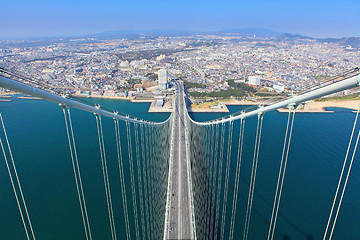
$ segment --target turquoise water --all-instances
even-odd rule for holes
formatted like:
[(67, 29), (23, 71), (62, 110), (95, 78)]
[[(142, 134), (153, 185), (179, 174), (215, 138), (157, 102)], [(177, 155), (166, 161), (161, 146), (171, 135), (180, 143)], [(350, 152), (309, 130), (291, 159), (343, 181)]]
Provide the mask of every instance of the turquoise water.
[[(83, 229), (67, 142), (63, 116), (60, 107), (53, 103), (37, 100), (25, 100), (15, 99), (11, 102), (0, 102), (0, 110), (3, 116), (34, 229), (37, 239), (84, 239)], [(350, 135), (355, 113), (300, 113), (296, 116), (293, 136), (283, 194), (280, 207), (276, 239), (321, 239), (324, 231)], [(93, 114), (73, 109), (72, 115), (78, 153), (91, 225), (94, 239), (111, 239), (108, 220), (99, 153), (95, 119)], [(255, 189), (253, 216), (251, 220), (249, 239), (266, 239), (281, 155), (287, 113), (272, 112), (265, 115), (262, 141), (260, 149), (258, 172)], [(360, 232), (358, 225), (360, 221), (360, 164), (356, 157), (335, 230), (333, 239), (358, 239)], [(0, 214), (0, 239), (26, 239), (4, 161), (0, 160), (0, 167)], [(116, 157), (116, 151), (112, 120), (103, 118), (103, 122), (115, 218), (117, 225), (118, 239), (125, 239), (124, 220)], [(256, 122), (256, 118), (249, 118), (246, 123), (244, 154), (239, 192), (239, 200), (234, 239), (241, 239), (243, 229), (250, 174)], [(107, 100), (99, 99), (98, 104), (141, 118), (154, 121), (164, 121), (170, 114), (146, 113), (150, 103), (132, 103), (125, 101)], [(197, 120), (206, 120), (223, 116), (219, 114), (191, 114)], [(234, 178), (236, 163), (232, 158), (230, 175), (230, 179)], [(241, 106), (229, 106), (231, 113), (241, 110)], [(131, 203), (130, 186), (127, 190), (129, 203)], [(130, 181), (129, 173), (125, 173), (126, 182)], [(233, 187), (233, 180), (230, 180), (230, 193)], [(238, 126), (236, 122), (234, 127), (235, 133)], [(125, 134), (124, 124), (121, 133)]]
[(356, 111), (356, 110), (348, 108), (331, 107), (330, 107), (326, 107), (325, 110), (327, 111), (342, 112), (349, 112)]

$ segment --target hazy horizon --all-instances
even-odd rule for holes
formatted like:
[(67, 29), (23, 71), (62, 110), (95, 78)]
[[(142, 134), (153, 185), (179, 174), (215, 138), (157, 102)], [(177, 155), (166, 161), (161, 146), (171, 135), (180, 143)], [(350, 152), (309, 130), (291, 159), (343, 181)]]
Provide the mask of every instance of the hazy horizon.
[[(78, 34), (68, 34), (48, 35), (20, 36), (4, 37), (0, 36), (0, 40), (31, 40), (59, 38), (75, 38), (90, 37), (111, 36), (115, 36), (123, 34), (155, 34), (160, 32), (164, 33), (168, 32), (170, 36), (173, 33), (189, 33), (187, 34), (196, 33), (200, 33), (209, 34), (214, 33), (221, 32), (225, 33), (226, 30), (249, 30), (247, 29), (262, 30), (272, 32), (279, 35), (285, 34), (298, 35), (304, 36), (316, 39), (327, 38), (334, 38), (338, 39), (342, 38), (359, 37), (360, 36), (345, 35), (347, 36), (322, 36), (324, 37), (318, 36), (318, 37), (305, 34), (301, 34), (296, 32), (284, 32), (276, 31), (271, 29), (259, 27), (245, 27), (241, 28), (227, 28), (212, 30), (198, 30), (176, 29), (149, 29), (145, 30), (141, 29), (118, 29), (103, 31), (93, 32)], [(254, 35), (259, 35), (258, 33)]]
[(215, 31), (223, 29), (252, 27), (269, 29), (277, 32), (297, 34), (313, 37), (330, 37), (334, 38), (347, 37), (360, 37), (360, 19), (357, 12), (360, 6), (360, 1), (354, 0), (345, 0), (341, 1), (327, 0), (309, 1), (311, 0), (296, 1), (274, 0), (275, 1), (258, 0), (247, 2), (228, 0), (221, 1), (211, 0), (206, 1), (202, 0), (194, 1), (187, 0), (170, 2), (161, 0), (147, 1), (142, 0), (136, 1), (121, 1), (107, 0), (99, 2), (92, 0), (87, 1), (83, 0), (74, 2), (69, 0), (57, 1), (50, 1), (39, 0), (35, 1), (16, 0), (2, 2), (2, 7), (0, 35), (0, 39), (60, 36), (77, 36), (124, 29), (144, 30), (163, 29), (198, 31)]

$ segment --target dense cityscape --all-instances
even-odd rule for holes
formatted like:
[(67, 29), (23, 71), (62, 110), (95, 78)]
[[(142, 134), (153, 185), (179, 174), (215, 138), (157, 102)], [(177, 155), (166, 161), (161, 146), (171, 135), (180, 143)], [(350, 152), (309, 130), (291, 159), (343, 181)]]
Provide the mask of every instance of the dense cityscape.
[(325, 240), (360, 239), (360, 149), (360, 0), (308, 0), (303, 1), (265, 0), (243, 1), (234, 0), (130, 1), (121, 0), (39, 1), (8, 0), (1, 3), (0, 26), (0, 173), (0, 239), (53, 240), (259, 240)]
[(69, 90), (71, 93), (126, 97), (162, 94), (164, 89), (159, 88), (157, 72), (161, 69), (167, 69), (170, 78), (180, 78), (189, 83), (188, 88), (190, 92), (204, 93), (196, 96), (204, 96), (208, 93), (221, 91), (225, 92), (235, 87), (234, 83), (244, 83), (255, 88), (261, 87), (269, 92), (302, 91), (320, 83), (329, 76), (333, 76), (356, 67), (358, 63), (359, 51), (358, 39), (315, 39), (298, 35), (261, 36), (230, 33), (214, 34), (206, 33), (177, 36), (157, 36), (146, 34), (128, 37), (92, 37), (37, 40), (4, 40), (0, 42), (0, 65), (6, 68), (20, 72), (56, 87)]

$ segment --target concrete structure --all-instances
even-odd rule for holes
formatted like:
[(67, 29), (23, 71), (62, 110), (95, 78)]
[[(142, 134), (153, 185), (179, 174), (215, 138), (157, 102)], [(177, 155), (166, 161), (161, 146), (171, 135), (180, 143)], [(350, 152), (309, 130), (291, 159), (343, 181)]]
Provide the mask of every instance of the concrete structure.
[(129, 68), (130, 66), (129, 62), (128, 61), (124, 61), (120, 63), (120, 67), (123, 68)]
[(158, 71), (158, 77), (159, 89), (164, 90), (168, 89), (167, 88), (168, 78), (168, 73), (166, 69), (162, 69)]
[(155, 106), (158, 107), (162, 107), (164, 103), (164, 100), (163, 99), (160, 99), (156, 100)]
[(172, 154), (170, 160), (170, 179), (168, 188), (170, 192), (169, 193), (167, 203), (167, 214), (165, 222), (164, 240), (173, 239), (171, 240), (180, 239), (192, 240), (196, 239), (195, 226), (192, 204), (191, 183), (190, 163), (189, 160), (187, 132), (186, 109), (184, 98), (185, 96), (183, 84), (179, 81), (174, 82), (177, 90), (174, 111), (174, 120), (172, 128), (173, 139), (172, 140)]
[(285, 88), (284, 85), (276, 84), (274, 84), (273, 87), (274, 91), (279, 92), (284, 92)]
[(252, 85), (260, 85), (261, 82), (260, 77), (261, 76), (249, 76), (248, 79), (248, 83)]

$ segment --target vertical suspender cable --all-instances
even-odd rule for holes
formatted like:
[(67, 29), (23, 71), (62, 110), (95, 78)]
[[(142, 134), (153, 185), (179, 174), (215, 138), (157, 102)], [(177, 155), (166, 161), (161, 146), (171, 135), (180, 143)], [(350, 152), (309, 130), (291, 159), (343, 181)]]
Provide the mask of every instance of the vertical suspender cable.
[[(146, 133), (144, 133), (146, 129), (144, 124), (141, 125), (141, 131), (140, 131), (141, 145), (140, 144), (142, 155), (142, 170), (143, 174), (142, 175), (143, 179), (144, 191), (144, 199), (145, 213), (144, 211), (145, 217), (145, 223), (144, 223), (146, 228), (147, 238), (150, 239), (149, 219), (148, 201), (147, 181), (146, 168), (146, 163), (147, 157), (146, 150), (147, 152), (146, 145), (146, 140), (144, 134)], [(143, 238), (145, 239), (145, 235)]]
[(147, 169), (146, 167), (147, 173), (147, 183), (148, 195), (148, 199), (149, 213), (148, 211), (149, 217), (149, 226), (150, 232), (149, 230), (150, 238), (151, 239), (153, 239), (154, 234), (153, 223), (153, 214), (152, 209), (153, 211), (152, 202), (152, 188), (153, 190), (151, 175), (151, 161), (152, 155), (150, 143), (151, 139), (150, 140), (151, 132), (151, 126), (147, 125), (147, 134), (145, 134), (147, 147)]
[[(341, 173), (334, 198), (330, 214), (328, 220), (325, 232), (323, 238), (323, 240), (325, 240), (330, 226), (331, 220), (333, 217), (333, 213), (338, 196), (338, 195), (340, 188), (341, 183), (343, 180), (343, 178), (348, 159), (349, 154), (353, 139), (353, 137), (357, 123), (360, 109), (360, 106), (359, 106), (354, 122), (348, 146)], [(338, 215), (341, 205), (346, 187), (347, 186), (348, 178), (350, 174), (353, 162), (357, 148), (360, 135), (360, 129), (359, 131), (354, 148), (351, 160), (350, 159), (350, 164), (347, 170), (346, 175), (345, 183), (343, 185), (341, 194), (340, 198), (335, 215), (331, 228), (331, 230), (330, 235), (328, 239), (330, 240), (332, 237), (333, 233), (336, 223)]]
[(65, 123), (68, 139), (70, 153), (72, 164), (75, 180), (77, 191), (82, 217), (85, 233), (86, 239), (92, 239), (92, 237), (88, 215), (86, 205), (85, 197), (83, 189), (80, 171), (76, 148), (75, 141), (72, 124), (70, 112), (70, 110), (68, 107), (66, 112), (65, 107), (63, 107), (63, 110)]
[(72, 146), (69, 129), (68, 125), (68, 121), (66, 117), (66, 115), (65, 108), (63, 108), (65, 122), (66, 130), (67, 135), (69, 144), (71, 161), (74, 173), (76, 188), (78, 196), (80, 207), (81, 215), (84, 226), (85, 234), (86, 239), (89, 239), (87, 227), (85, 219), (85, 216), (83, 206), (83, 202), (80, 193), (80, 191), (78, 179), (78, 175), (76, 171), (75, 164), (74, 155), (73, 151)]
[(212, 198), (211, 202), (212, 204), (212, 208), (210, 213), (211, 215), (210, 234), (210, 240), (211, 238), (215, 239), (215, 235), (213, 235), (215, 226), (215, 205), (216, 189), (216, 185), (217, 177), (218, 177), (216, 173), (217, 166), (218, 160), (219, 162), (217, 155), (218, 157), (219, 133), (220, 125), (216, 124), (215, 127), (214, 149), (213, 161), (214, 161), (213, 175), (212, 192)]
[(241, 119), (240, 123), (239, 136), (238, 152), (237, 157), (236, 173), (235, 180), (234, 192), (233, 196), (232, 213), (231, 217), (230, 226), (229, 240), (232, 240), (233, 238), (234, 227), (236, 212), (237, 204), (238, 190), (240, 179), (240, 175), (242, 158), (243, 140), (245, 119)]
[(140, 206), (141, 216), (142, 235), (142, 239), (146, 238), (145, 237), (145, 224), (144, 209), (143, 194), (142, 187), (143, 187), (142, 180), (142, 176), (140, 162), (139, 137), (138, 131), (139, 125), (135, 123), (134, 125), (135, 131), (136, 146), (137, 164), (138, 185), (139, 191)]
[[(23, 194), (20, 182), (18, 176), (15, 164), (10, 146), (6, 132), (5, 126), (3, 120), (1, 113), (0, 112), (0, 117), (4, 134), (9, 152), (13, 170), (15, 175), (17, 186), (19, 190), (21, 196), (21, 200), (23, 204), (26, 216), (26, 219), (29, 226), (32, 238), (33, 239), (35, 240), (35, 235), (33, 230), (32, 225), (27, 208)], [(11, 172), (3, 143), (1, 137), (0, 138), (0, 142), (4, 157), (11, 183), (14, 193), (19, 211), (27, 238), (29, 240), (30, 236), (27, 228), (24, 216), (16, 189), (16, 187)]]
[(110, 209), (112, 224), (113, 228), (114, 238), (116, 240), (117, 236), (116, 235), (116, 231), (114, 217), (113, 211), (111, 194), (110, 187), (109, 179), (108, 174), (107, 161), (105, 151), (105, 145), (104, 141), (103, 132), (102, 122), (101, 115), (98, 116), (100, 126), (100, 130), (102, 147), (103, 153), (104, 165), (106, 176), (107, 185)]
[(150, 240), (152, 235), (152, 228), (151, 209), (150, 198), (151, 200), (150, 183), (150, 176), (149, 171), (150, 171), (149, 167), (150, 155), (149, 136), (149, 127), (150, 126), (146, 125), (144, 131), (145, 131), (144, 135), (145, 139), (146, 151), (145, 171), (146, 173), (146, 184), (147, 200), (148, 212), (147, 210), (148, 226), (148, 239)]
[(229, 126), (229, 136), (228, 140), (227, 161), (225, 177), (225, 181), (224, 184), (225, 184), (224, 191), (223, 206), (222, 215), (221, 234), (221, 235), (220, 239), (224, 239), (225, 224), (226, 216), (227, 205), (228, 191), (229, 178), (230, 170), (230, 165), (232, 149), (232, 145), (233, 127), (233, 121), (230, 121)]
[(111, 195), (108, 176), (108, 172), (107, 168), (105, 151), (104, 146), (103, 132), (102, 129), (101, 116), (96, 114), (95, 115), (97, 126), (98, 136), (100, 153), (101, 159), (102, 169), (104, 182), (106, 197), (108, 210), (110, 226), (112, 237), (112, 239), (116, 240), (116, 233), (114, 219), (113, 212), (112, 208)]
[(256, 178), (258, 161), (259, 151), (261, 139), (262, 126), (263, 120), (263, 114), (258, 114), (258, 118), (255, 143), (253, 160), (251, 177), (249, 191), (248, 202), (244, 229), (243, 240), (247, 240), (248, 236), (249, 229), (251, 216), (252, 207), (254, 191)]
[[(294, 109), (293, 111), (291, 107), (289, 107), (289, 111), (286, 130), (284, 140), (284, 142), (282, 154), (280, 166), (275, 195), (271, 218), (269, 228), (268, 236), (267, 240), (271, 240), (274, 238), (274, 234), (275, 232), (278, 213), (282, 192), (285, 174), (286, 172), (288, 157), (290, 146), (292, 134), (295, 115), (295, 111)], [(293, 114), (291, 118), (291, 113), (293, 113)], [(291, 121), (291, 125), (290, 125), (290, 121)], [(290, 130), (289, 128), (289, 124), (290, 126)]]
[(125, 221), (126, 235), (128, 240), (130, 240), (131, 239), (129, 223), (128, 214), (128, 210), (125, 184), (124, 175), (123, 160), (122, 156), (121, 141), (119, 127), (119, 123), (118, 119), (114, 119), (115, 131), (116, 139), (117, 151), (118, 161), (120, 180), (122, 195), (124, 214)]
[(129, 162), (130, 170), (131, 182), (132, 196), (134, 215), (135, 225), (136, 235), (136, 239), (140, 239), (139, 234), (138, 218), (137, 209), (137, 204), (136, 193), (134, 176), (133, 163), (133, 158), (132, 143), (131, 134), (130, 123), (126, 122), (127, 133), (128, 137), (127, 136), (128, 144)]
[(154, 127), (154, 139), (156, 139), (152, 145), (153, 149), (153, 167), (152, 174), (154, 183), (153, 188), (153, 198), (152, 203), (153, 201), (154, 221), (153, 219), (154, 225), (154, 229), (155, 239), (159, 239), (159, 221), (157, 217), (160, 215), (158, 215), (159, 205), (158, 207), (159, 201), (158, 203), (159, 195), (159, 189), (158, 174), (159, 164), (158, 166), (159, 160), (159, 145), (158, 147), (159, 141), (159, 129), (156, 127)]
[(219, 165), (218, 182), (217, 193), (216, 212), (215, 222), (214, 237), (217, 238), (218, 238), (218, 234), (220, 209), (220, 199), (222, 184), (222, 177), (223, 159), (223, 155), (225, 132), (225, 123), (222, 123), (221, 137), (220, 150)]
[(213, 149), (214, 137), (214, 125), (210, 125), (209, 141), (208, 150), (207, 148), (209, 155), (208, 153), (209, 163), (209, 171), (208, 190), (210, 194), (207, 196), (211, 197), (207, 200), (207, 211), (210, 215), (206, 218), (207, 220), (207, 226), (208, 238), (211, 239), (211, 215), (212, 208), (211, 205), (212, 185), (212, 181), (213, 175), (212, 176), (213, 164), (214, 163), (213, 159), (214, 151), (213, 153), (214, 147)]

